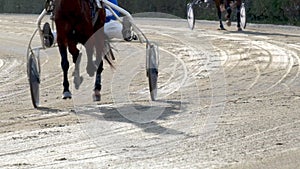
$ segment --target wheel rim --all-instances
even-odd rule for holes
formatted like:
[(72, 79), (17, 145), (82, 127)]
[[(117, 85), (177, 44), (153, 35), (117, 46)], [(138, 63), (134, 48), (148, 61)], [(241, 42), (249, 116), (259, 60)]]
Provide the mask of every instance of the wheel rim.
[(189, 3), (187, 6), (187, 19), (189, 28), (192, 30), (194, 29), (195, 22), (193, 9), (192, 4)]

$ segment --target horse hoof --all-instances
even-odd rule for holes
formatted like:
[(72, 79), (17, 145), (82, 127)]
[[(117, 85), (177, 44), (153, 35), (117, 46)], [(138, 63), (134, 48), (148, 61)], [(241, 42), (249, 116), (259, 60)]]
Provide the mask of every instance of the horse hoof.
[(101, 101), (101, 95), (99, 90), (95, 90), (95, 91), (93, 95), (93, 100), (96, 101)]
[(242, 31), (242, 29), (243, 28), (239, 27), (238, 26), (237, 31)]
[(72, 96), (71, 92), (67, 91), (65, 91), (64, 93), (63, 91), (62, 99), (71, 99), (72, 97)]
[(229, 28), (231, 25), (231, 20), (226, 20), (226, 23)]
[(227, 30), (223, 27), (221, 27), (217, 30)]
[(95, 102), (100, 101), (101, 101), (101, 95), (93, 95), (93, 99)]

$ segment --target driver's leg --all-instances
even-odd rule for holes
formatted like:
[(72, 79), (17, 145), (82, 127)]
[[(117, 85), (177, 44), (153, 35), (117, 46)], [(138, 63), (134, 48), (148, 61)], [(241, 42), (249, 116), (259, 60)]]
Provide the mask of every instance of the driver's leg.
[(137, 40), (137, 36), (134, 34), (131, 22), (129, 17), (125, 16), (123, 18), (122, 27), (122, 31), (123, 39), (127, 41)]

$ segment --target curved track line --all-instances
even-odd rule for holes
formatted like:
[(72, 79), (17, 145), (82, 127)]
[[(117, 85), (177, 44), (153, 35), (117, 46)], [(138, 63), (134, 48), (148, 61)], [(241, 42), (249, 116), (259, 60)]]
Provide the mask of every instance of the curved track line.
[(272, 41), (270, 42), (275, 43), (281, 46), (285, 46), (284, 47), (292, 50), (296, 50), (294, 51), (287, 51), (289, 55), (289, 56), (294, 57), (294, 59), (297, 61), (294, 61), (292, 67), (297, 66), (298, 68), (298, 70), (296, 74), (288, 83), (289, 84), (293, 83), (300, 75), (300, 57), (296, 52), (297, 50), (300, 54), (300, 44), (297, 48), (297, 45), (292, 45), (290, 44), (288, 45), (284, 43), (276, 41)]
[(1, 58), (0, 61), (0, 71), (2, 67), (4, 64), (4, 62)]

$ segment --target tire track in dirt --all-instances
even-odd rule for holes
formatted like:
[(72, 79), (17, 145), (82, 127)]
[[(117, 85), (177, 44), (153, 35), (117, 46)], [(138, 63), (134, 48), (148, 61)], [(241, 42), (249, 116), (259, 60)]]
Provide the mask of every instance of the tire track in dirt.
[[(250, 50), (242, 54), (248, 56), (239, 56), (231, 55), (224, 65), (230, 69), (228, 70), (237, 69), (243, 69), (243, 66), (251, 66), (249, 67), (255, 66), (257, 73), (256, 77), (248, 88), (248, 90), (253, 89), (253, 90), (257, 89), (261, 90), (261, 92), (270, 90), (274, 88), (284, 80), (288, 76), (294, 76), (294, 80), (298, 75), (290, 75), (291, 71), (292, 71), (293, 65), (297, 65), (298, 60), (296, 55), (291, 53), (289, 49), (280, 47), (283, 44), (277, 45), (273, 44), (269, 42), (259, 41), (251, 41), (251, 39), (241, 39), (239, 40), (249, 42), (249, 44), (243, 44), (238, 46), (241, 48), (248, 48), (250, 45)], [(271, 76), (270, 78), (263, 75), (270, 73), (268, 71), (274, 72), (274, 68), (270, 68), (270, 66), (274, 66), (276, 71), (276, 69), (283, 69), (287, 71), (285, 73), (281, 71), (283, 75), (278, 77), (278, 81), (274, 81), (274, 77)], [(224, 45), (229, 44), (225, 41), (221, 47), (216, 47), (220, 51), (224, 51), (220, 53), (228, 58), (228, 52), (224, 52), (226, 49), (232, 53), (237, 52)], [(264, 87), (260, 81), (263, 80), (268, 83), (274, 83), (272, 84), (264, 84)], [(265, 54), (260, 52), (263, 51), (267, 52)], [(266, 66), (263, 66), (264, 61), (266, 64)], [(223, 38), (221, 39), (226, 39), (225, 35)], [(228, 41), (233, 40), (230, 38)], [(216, 40), (220, 42), (220, 39)], [(278, 60), (274, 60), (275, 57)], [(238, 86), (243, 86), (242, 84)], [(253, 63), (253, 65), (250, 64)]]
[[(140, 149), (146, 148), (140, 144), (138, 140), (143, 141), (133, 136), (136, 140), (129, 139), (124, 137), (133, 134), (138, 134), (144, 131), (157, 129), (158, 131), (163, 133), (167, 132), (179, 132), (186, 131), (186, 135), (192, 135), (198, 132), (196, 128), (191, 134), (187, 130), (191, 122), (196, 124), (205, 122), (205, 117), (208, 114), (204, 112), (197, 115), (200, 117), (196, 118), (194, 113), (194, 119), (202, 120), (196, 123), (195, 120), (191, 120), (192, 116), (187, 114), (184, 112), (179, 116), (177, 115), (172, 118), (168, 119), (164, 122), (159, 120), (160, 121), (153, 124), (145, 125), (139, 124), (140, 129), (132, 128), (123, 124), (122, 127), (114, 128), (116, 127), (111, 128), (115, 121), (123, 122), (123, 120), (116, 117), (101, 117), (101, 108), (100, 109), (100, 114), (94, 112), (93, 107), (91, 107), (91, 113), (84, 112), (83, 115), (87, 115), (94, 116), (101, 121), (101, 118), (104, 120), (112, 121), (110, 125), (108, 121), (108, 125), (108, 129), (104, 130), (105, 132), (96, 131), (95, 130), (96, 134), (89, 130), (94, 128), (98, 128), (97, 122), (93, 125), (89, 125), (83, 129), (88, 131), (87, 132), (90, 137), (94, 138), (99, 142), (95, 143), (101, 147), (105, 147), (109, 149), (119, 155), (123, 156), (127, 156), (132, 152), (134, 157), (137, 152), (141, 153), (140, 156), (143, 156), (144, 154)], [(198, 54), (193, 60), (186, 56), (191, 56), (190, 51), (187, 47), (189, 45), (173, 37), (163, 33), (163, 34), (156, 32), (149, 32), (148, 35), (150, 39), (157, 42), (159, 38), (159, 47), (162, 51), (161, 56), (161, 61), (160, 72), (163, 72), (163, 74), (159, 76), (164, 78), (161, 85), (159, 82), (159, 88), (164, 89), (163, 93), (170, 92), (168, 99), (178, 95), (179, 94), (172, 95), (172, 93), (177, 92), (182, 92), (177, 89), (187, 88), (184, 92), (188, 92), (189, 87), (195, 87), (195, 82), (187, 82), (190, 80), (184, 80), (183, 72), (176, 70), (174, 72), (174, 68), (177, 68), (177, 65), (183, 64), (188, 67), (188, 74), (189, 78), (194, 78), (198, 76), (198, 79), (203, 79), (204, 76), (208, 76), (212, 71), (219, 69), (215, 66), (220, 66), (220, 64), (209, 66), (211, 70), (207, 71), (204, 64), (198, 64), (202, 60), (198, 61), (197, 57), (204, 57), (205, 61), (206, 60), (210, 59), (202, 53)], [(175, 138), (168, 138), (157, 143), (154, 143), (155, 139), (148, 138), (145, 133), (143, 138), (147, 138), (150, 145), (146, 145), (152, 147), (153, 147), (153, 152), (148, 152), (152, 157), (165, 152), (158, 153), (159, 146), (169, 144), (172, 148), (172, 146), (177, 144), (176, 136), (172, 136)], [(193, 108), (193, 105), (189, 108), (185, 107), (183, 110), (187, 112), (192, 111), (199, 111), (203, 110), (208, 107), (210, 100), (209, 93), (210, 89), (208, 89), (208, 98), (203, 100), (209, 100), (202, 104), (197, 108)], [(106, 141), (106, 137), (118, 140), (122, 138), (122, 144), (118, 142), (118, 145), (112, 144), (108, 144)], [(176, 126), (176, 123), (180, 123), (186, 127), (180, 131), (172, 130), (171, 131), (169, 126)], [(196, 96), (194, 101), (188, 100), (186, 104), (198, 104), (199, 100)], [(102, 109), (111, 109), (112, 112), (113, 110), (119, 107), (113, 106), (108, 106), (110, 107), (103, 106)], [(202, 71), (200, 72), (193, 66), (203, 65)], [(171, 77), (173, 85), (167, 84), (166, 81), (170, 81)], [(169, 76), (163, 76), (164, 72), (170, 72)], [(103, 123), (105, 122), (101, 122), (102, 126), (101, 128), (107, 128)], [(98, 138), (94, 135), (101, 136), (101, 140), (97, 140)], [(127, 147), (128, 144), (133, 146), (133, 148)], [(184, 94), (189, 95), (193, 92), (189, 92)], [(176, 119), (176, 122), (172, 122), (171, 119)], [(202, 51), (198, 48), (196, 52), (200, 52)], [(125, 149), (125, 152), (120, 151), (120, 149)], [(143, 101), (141, 100), (137, 103), (141, 104)], [(125, 62), (130, 62), (127, 58)], [(118, 126), (121, 124), (116, 124), (114, 125)], [(214, 58), (209, 58), (215, 61)], [(169, 59), (170, 56), (173, 59)], [(165, 84), (170, 86), (164, 86)], [(209, 84), (208, 86), (205, 88), (209, 88)], [(205, 74), (200, 74), (202, 72)], [(182, 78), (184, 83), (182, 83)], [(195, 74), (194, 72), (199, 73)], [(114, 111), (117, 113), (117, 110)], [(120, 62), (122, 63), (122, 59)], [(123, 63), (122, 65), (127, 63)]]
[[(293, 65), (298, 65), (298, 59), (296, 61), (292, 59), (290, 58), (293, 58), (289, 55), (290, 51), (290, 50), (286, 48), (281, 48), (281, 45), (269, 44), (268, 42), (264, 43), (263, 41), (263, 44), (254, 44), (255, 48), (260, 48), (268, 53), (267, 57), (269, 57), (270, 58), (268, 64), (265, 68), (266, 69), (260, 70), (257, 66), (256, 68), (258, 75), (256, 79), (256, 82), (251, 85), (254, 86), (254, 84), (260, 85), (269, 80), (262, 80), (261, 78), (257, 78), (258, 77), (260, 77), (262, 73), (265, 73), (269, 69), (273, 70), (272, 69), (276, 68), (280, 70), (280, 67), (282, 66), (286, 69), (282, 69), (282, 75), (278, 76), (278, 80), (277, 81), (273, 78), (271, 81), (273, 84), (262, 90), (266, 92), (267, 94), (269, 89), (270, 90), (280, 84), (282, 84), (282, 81), (287, 78), (288, 74), (289, 75), (295, 79), (298, 77), (298, 72), (295, 76), (295, 74), (290, 75), (292, 70)], [(227, 59), (224, 65), (224, 66), (228, 66), (230, 70), (234, 69), (238, 69), (241, 68), (239, 64), (243, 64), (241, 61), (246, 58), (241, 57), (237, 57), (230, 55), (230, 56), (234, 58)], [(228, 51), (224, 51), (227, 49), (228, 50), (232, 49), (223, 46), (222, 48), (224, 52), (220, 53), (225, 54), (224, 58), (228, 58)], [(229, 65), (228, 61), (231, 59), (237, 62), (234, 66)], [(288, 57), (282, 61), (274, 60), (274, 58), (277, 59), (282, 57), (282, 53), (284, 57)], [(259, 139), (263, 139), (265, 133), (260, 133), (257, 135), (261, 135), (262, 136), (257, 138)], [(251, 42), (253, 40), (249, 39), (240, 39), (243, 40), (249, 41)], [(288, 134), (292, 135), (298, 132), (296, 131)], [(272, 137), (272, 134), (271, 136), (267, 136), (267, 138)], [(297, 55), (292, 56), (298, 58)], [(251, 91), (251, 87), (247, 90)], [(273, 49), (275, 49), (278, 51), (273, 51)], [(254, 49), (253, 48), (252, 46), (250, 50)], [(231, 38), (227, 38), (231, 40), (233, 39)], [(241, 87), (244, 85), (238, 85)], [(252, 140), (253, 143), (256, 140)], [(237, 52), (235, 51), (229, 51), (232, 52)], [(248, 66), (244, 64), (243, 67), (244, 66)], [(262, 46), (266, 46), (267, 47), (262, 47)], [(270, 66), (274, 66), (271, 68), (270, 67)], [(257, 64), (261, 64), (260, 62)], [(219, 35), (216, 36), (219, 37)], [(219, 146), (218, 143), (217, 146)], [(297, 124), (299, 123), (294, 123)]]
[[(29, 39), (34, 29), (35, 21), (28, 21), (29, 17), (25, 16), (23, 20), (20, 19), (24, 17), (21, 15), (15, 18), (14, 15), (6, 15), (1, 18), (1, 27), (0, 34), (2, 35), (0, 39), (1, 43), (0, 62), (1, 62), (0, 71), (0, 98), (1, 116), (0, 123), (1, 133), (11, 132), (21, 128), (25, 130), (35, 128), (43, 128), (68, 125), (72, 123), (76, 123), (76, 117), (69, 112), (67, 107), (70, 103), (68, 102), (62, 103), (60, 99), (55, 98), (61, 94), (55, 95), (53, 88), (49, 87), (47, 92), (47, 86), (56, 86), (60, 84), (56, 80), (60, 80), (61, 72), (60, 66), (56, 73), (52, 66), (57, 64), (57, 57), (48, 57), (48, 53), (41, 51), (41, 56), (42, 76), (45, 72), (45, 77), (41, 86), (41, 92), (42, 96), (41, 99), (43, 107), (37, 110), (32, 109), (31, 100), (29, 90), (29, 86), (27, 78), (26, 61), (26, 52)], [(33, 41), (33, 45), (40, 46), (39, 37)], [(50, 100), (48, 97), (49, 93), (54, 93)], [(60, 115), (60, 112), (68, 112), (64, 115)]]
[[(245, 69), (248, 69), (249, 66), (254, 66), (250, 63), (255, 63), (257, 75), (250, 87), (244, 92), (254, 96), (262, 96), (263, 94), (270, 95), (284, 91), (284, 88), (279, 87), (283, 85), (289, 88), (290, 84), (296, 79), (299, 78), (299, 58), (286, 44), (279, 41), (271, 40), (260, 41), (249, 39), (244, 39), (252, 44), (244, 47), (251, 47), (246, 58), (239, 57), (238, 63), (232, 64), (234, 67), (230, 66), (229, 69), (231, 73), (238, 72), (239, 76), (235, 76), (236, 80), (232, 88), (247, 86), (248, 82), (244, 81), (245, 74), (240, 73)], [(263, 152), (279, 149), (279, 145), (282, 143), (275, 144), (276, 140), (273, 138), (279, 139), (284, 136), (292, 140), (291, 142), (295, 142), (297, 140), (291, 138), (300, 131), (294, 130), (290, 132), (284, 132), (284, 131), (299, 125), (299, 121), (297, 122), (288, 123), (268, 129), (265, 131), (247, 135), (245, 140), (231, 140), (225, 144), (228, 150), (233, 148), (239, 152), (243, 153), (244, 150), (252, 144), (262, 142), (267, 145), (257, 149), (249, 150), (246, 152), (253, 155), (264, 154), (269, 154)], [(244, 97), (239, 94), (237, 101), (241, 99), (241, 103), (249, 103), (249, 99), (242, 99)], [(258, 50), (258, 52), (266, 51), (266, 54), (262, 55), (253, 55), (253, 53), (257, 53), (253, 49)], [(282, 132), (280, 136), (279, 134), (273, 130), (278, 130), (282, 127)], [(267, 66), (263, 66), (264, 62), (261, 62), (260, 57), (267, 62)], [(230, 48), (222, 46), (221, 49), (225, 50), (227, 49), (234, 53)], [(225, 64), (226, 67), (231, 59), (230, 57)], [(222, 145), (216, 144), (216, 148), (219, 147), (223, 147)], [(237, 83), (237, 81), (241, 81), (244, 85)], [(243, 63), (245, 59), (247, 60), (247, 63)], [(221, 53), (229, 54), (226, 51)], [(267, 140), (275, 141), (273, 143), (268, 141)], [(291, 82), (289, 84), (285, 83), (287, 81)], [(241, 143), (243, 148), (239, 148)], [(249, 139), (249, 137), (253, 137), (253, 139)], [(257, 57), (252, 57), (251, 55), (255, 56)], [(233, 57), (233, 63), (235, 60)], [(296, 147), (300, 145), (295, 145)], [(268, 75), (266, 79), (266, 75)], [(270, 59), (263, 59), (268, 58)]]
[[(16, 53), (6, 58), (12, 58), (2, 63), (6, 65), (4, 65), (0, 75), (4, 75), (4, 80), (0, 85), (1, 88), (6, 90), (2, 93), (1, 92), (0, 100), (4, 103), (9, 103), (11, 99), (9, 98), (21, 98), (25, 100), (31, 100), (30, 95), (28, 95), (28, 87), (29, 85), (27, 79), (27, 73), (12, 73), (15, 72), (25, 72), (26, 68), (26, 50), (27, 49), (23, 48), (19, 50), (13, 52)], [(47, 97), (49, 92), (44, 93), (44, 91), (50, 90), (54, 87), (58, 85), (62, 76), (61, 72), (61, 68), (58, 66), (56, 71), (49, 72), (43, 72), (43, 69), (52, 70), (46, 67), (51, 67), (51, 65), (57, 65), (57, 63), (53, 63), (52, 58), (60, 58), (57, 52), (49, 52), (42, 50), (40, 52), (42, 72), (42, 83), (40, 87), (41, 94), (42, 106), (46, 106), (50, 104), (54, 104), (61, 101), (58, 101), (51, 103), (44, 102), (44, 98), (48, 101)], [(16, 41), (13, 36), (7, 36), (11, 39), (7, 39), (5, 44), (9, 44), (11, 46), (24, 46), (29, 42), (20, 41)], [(11, 89), (15, 91), (7, 90), (6, 89), (9, 86), (16, 85), (17, 83), (20, 87), (17, 89)], [(11, 48), (7, 47), (8, 52), (13, 50)], [(71, 71), (74, 67), (72, 64), (70, 68)], [(53, 54), (58, 56), (53, 56), (49, 57), (49, 55), (53, 55)], [(21, 59), (19, 58), (20, 54), (22, 57)], [(59, 95), (55, 97), (61, 97)], [(28, 37), (27, 35), (23, 37)], [(71, 79), (71, 74), (69, 78)], [(36, 40), (39, 41), (39, 38)], [(45, 73), (45, 77), (44, 74)]]
[[(161, 77), (159, 84), (164, 93), (173, 92), (165, 97), (166, 103), (160, 104), (167, 109), (160, 118), (149, 124), (139, 124), (131, 123), (118, 113), (118, 106), (114, 104), (109, 87), (112, 73), (104, 72), (103, 104), (87, 107), (85, 114), (77, 114), (75, 118), (80, 118), (81, 126), (71, 124), (77, 123), (69, 109), (73, 109), (69, 102), (63, 102), (57, 97), (61, 87), (60, 83), (61, 69), (54, 70), (53, 65), (59, 63), (58, 58), (47, 58), (48, 62), (42, 66), (42, 73), (44, 77), (41, 90), (46, 94), (47, 102), (43, 103), (44, 109), (36, 110), (21, 107), (31, 107), (28, 94), (23, 88), (23, 94), (15, 96), (24, 98), (13, 100), (16, 98), (7, 99), (13, 104), (17, 101), (21, 104), (5, 105), (17, 110), (13, 116), (11, 111), (1, 112), (3, 125), (11, 123), (14, 132), (2, 133), (0, 139), (0, 143), (7, 146), (2, 148), (0, 161), (1, 167), (20, 167), (41, 168), (86, 166), (93, 168), (109, 167), (130, 168), (150, 165), (154, 168), (178, 168), (195, 167), (204, 168), (222, 167), (257, 158), (269, 158), (281, 152), (300, 147), (295, 136), (299, 131), (299, 117), (297, 113), (297, 96), (299, 69), (299, 44), (288, 44), (279, 37), (269, 37), (259, 34), (238, 33), (214, 31), (207, 29), (197, 29), (191, 33), (181, 26), (175, 27), (186, 23), (172, 20), (149, 20), (140, 26), (151, 39), (161, 43)], [(134, 103), (126, 106), (136, 106), (142, 110), (147, 109), (148, 99), (147, 83), (145, 79), (144, 62), (137, 66), (142, 73), (137, 73), (133, 79), (134, 84), (130, 86)], [(212, 88), (221, 88), (222, 83), (216, 83), (216, 79), (209, 77), (224, 68), (224, 73), (227, 100), (217, 99), (214, 103), (209, 99), (213, 94)], [(127, 48), (134, 48), (135, 44), (124, 45), (124, 49), (117, 54), (121, 63), (128, 61), (126, 54), (131, 57)], [(0, 63), (0, 70), (6, 69), (9, 61), (1, 56)], [(200, 130), (208, 119), (213, 127), (208, 130)], [(134, 55), (142, 53), (144, 58), (144, 46), (139, 44)], [(87, 130), (94, 128), (99, 135), (93, 138)], [(210, 115), (216, 117), (209, 117), (209, 107), (212, 103), (217, 107)], [(226, 102), (225, 110), (221, 114), (215, 113), (223, 107), (221, 101)], [(23, 80), (15, 83), (25, 83), (26, 72), (22, 72)], [(183, 70), (186, 66), (187, 80), (185, 80)], [(1, 85), (0, 89), (5, 90), (9, 85)], [(14, 81), (17, 77), (12, 76), (8, 82)], [(93, 121), (101, 122), (93, 127)], [(7, 118), (7, 123), (3, 123), (3, 117)], [(24, 66), (25, 59), (19, 63)], [(8, 126), (3, 126), (0, 133)], [(50, 106), (58, 108), (52, 110)], [(95, 161), (102, 161), (101, 165)], [(14, 54), (12, 58), (19, 56)], [(123, 81), (117, 81), (122, 85)], [(198, 40), (203, 37), (207, 39)]]

